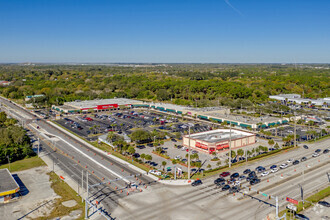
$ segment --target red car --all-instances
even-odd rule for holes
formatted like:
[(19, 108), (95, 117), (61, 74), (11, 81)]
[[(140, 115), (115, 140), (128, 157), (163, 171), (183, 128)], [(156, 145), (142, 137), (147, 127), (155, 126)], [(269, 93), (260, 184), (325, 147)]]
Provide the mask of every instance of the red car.
[(230, 172), (222, 172), (220, 175), (220, 177), (225, 177), (230, 175)]

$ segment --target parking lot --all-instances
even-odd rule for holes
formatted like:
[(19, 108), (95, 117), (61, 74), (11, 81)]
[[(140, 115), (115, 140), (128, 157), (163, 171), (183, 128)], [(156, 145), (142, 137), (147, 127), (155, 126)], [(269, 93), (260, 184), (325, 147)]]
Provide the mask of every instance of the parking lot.
[[(298, 139), (298, 141), (306, 141), (307, 139), (309, 140), (315, 138), (314, 135), (310, 134), (308, 134), (308, 131), (314, 130), (315, 131), (318, 133), (322, 132), (321, 131), (321, 129), (317, 129), (313, 128), (314, 129), (309, 129), (305, 126), (296, 125), (296, 130), (297, 128), (296, 132)], [(281, 127), (277, 128), (266, 129), (271, 132), (273, 136), (285, 137), (289, 135), (293, 135), (294, 133), (294, 126), (288, 125)], [(277, 134), (276, 132), (277, 130)]]

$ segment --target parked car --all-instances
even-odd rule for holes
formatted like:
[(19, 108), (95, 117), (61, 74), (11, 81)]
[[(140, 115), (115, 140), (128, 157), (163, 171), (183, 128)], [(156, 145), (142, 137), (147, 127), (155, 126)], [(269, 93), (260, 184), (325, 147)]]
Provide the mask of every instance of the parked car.
[(136, 158), (139, 158), (140, 156), (140, 154), (138, 153), (134, 153), (132, 156)]
[(315, 149), (315, 153), (320, 153), (321, 151), (321, 149), (317, 149), (316, 151)]
[(306, 149), (308, 149), (310, 148), (306, 145), (304, 145), (302, 146)]
[(299, 160), (295, 160), (293, 163), (293, 165), (295, 165), (299, 164)]
[(288, 158), (287, 163), (291, 163), (293, 160), (294, 159), (289, 159)]
[(329, 149), (325, 149), (323, 152), (323, 154), (325, 154), (329, 152)]
[(161, 175), (161, 172), (156, 170), (150, 170), (149, 173), (157, 175)]
[(239, 182), (240, 181), (246, 179), (246, 176), (242, 175), (238, 177)]
[(301, 160), (301, 162), (303, 162), (307, 160), (307, 158), (306, 157), (302, 157)]
[(226, 177), (230, 175), (230, 172), (222, 172), (220, 175), (220, 177)]
[(202, 184), (202, 181), (200, 180), (196, 180), (190, 185), (194, 186), (197, 186)]

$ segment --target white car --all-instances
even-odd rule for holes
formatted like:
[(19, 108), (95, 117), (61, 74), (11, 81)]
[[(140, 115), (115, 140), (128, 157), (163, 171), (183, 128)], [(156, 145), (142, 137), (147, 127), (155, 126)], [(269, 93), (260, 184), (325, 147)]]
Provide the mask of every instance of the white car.
[(270, 173), (267, 171), (266, 171), (262, 173), (261, 176), (266, 176)]
[(283, 169), (287, 168), (288, 166), (289, 165), (285, 163), (281, 165), (280, 168)]
[(278, 168), (275, 168), (271, 169), (271, 172), (274, 173), (278, 171)]
[(242, 183), (239, 181), (235, 181), (233, 184), (233, 186), (238, 186)]
[(184, 151), (188, 148), (185, 147), (182, 147), (181, 150)]
[(287, 162), (288, 163), (292, 163), (293, 160), (292, 159), (288, 159)]
[(313, 152), (312, 157), (318, 157), (320, 155), (318, 153), (314, 153)]
[(160, 176), (161, 174), (161, 172), (156, 170), (150, 170), (149, 173), (154, 174)]
[(175, 159), (181, 159), (182, 157), (178, 155), (178, 156), (175, 157)]

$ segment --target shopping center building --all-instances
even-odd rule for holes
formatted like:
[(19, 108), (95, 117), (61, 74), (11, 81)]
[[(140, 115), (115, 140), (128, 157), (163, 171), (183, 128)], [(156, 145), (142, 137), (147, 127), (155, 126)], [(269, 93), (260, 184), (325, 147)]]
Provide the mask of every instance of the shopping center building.
[(219, 129), (203, 132), (191, 134), (190, 136), (188, 135), (183, 136), (183, 144), (185, 147), (189, 147), (189, 139), (190, 141), (190, 148), (196, 150), (207, 153), (211, 154), (214, 152), (218, 153), (223, 152), (229, 150), (230, 144), (231, 142), (231, 149), (234, 150), (256, 143), (256, 135), (253, 133), (243, 131), (234, 129), (227, 129)]

